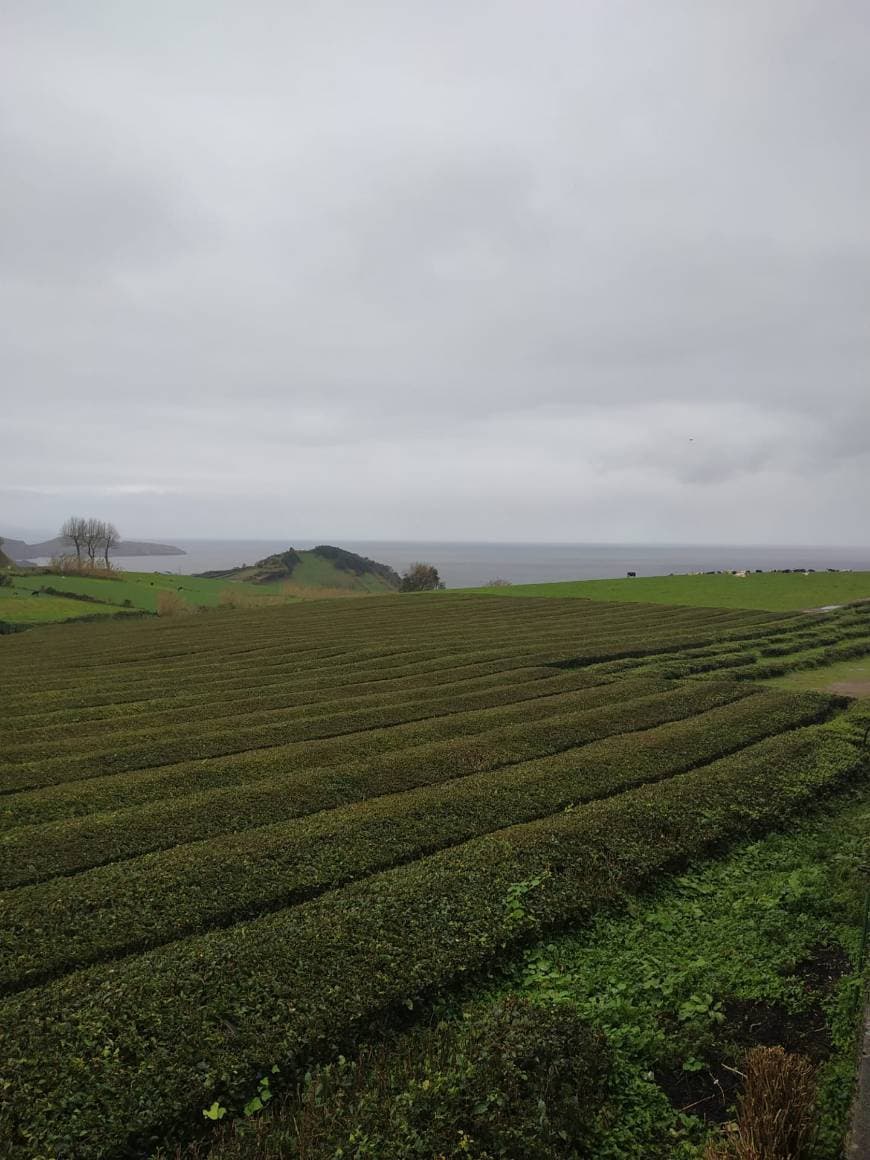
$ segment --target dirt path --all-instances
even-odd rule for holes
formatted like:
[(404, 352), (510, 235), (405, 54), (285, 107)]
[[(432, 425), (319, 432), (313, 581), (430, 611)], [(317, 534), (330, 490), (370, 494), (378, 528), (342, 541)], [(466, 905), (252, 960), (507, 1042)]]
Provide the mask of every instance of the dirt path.
[(857, 698), (870, 697), (870, 680), (858, 679), (860, 680), (852, 680), (833, 682), (825, 687), (827, 691), (845, 696)]

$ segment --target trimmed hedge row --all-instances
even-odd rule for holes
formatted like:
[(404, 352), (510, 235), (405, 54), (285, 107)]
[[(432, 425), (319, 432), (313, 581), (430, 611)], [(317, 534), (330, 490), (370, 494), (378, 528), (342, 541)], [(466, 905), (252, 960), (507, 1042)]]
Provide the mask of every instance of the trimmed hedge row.
[(38, 729), (46, 722), (63, 724), (78, 720), (124, 718), (124, 714), (157, 711), (163, 706), (189, 706), (193, 711), (203, 704), (212, 704), (218, 697), (231, 701), (255, 695), (320, 693), (351, 688), (377, 687), (392, 690), (397, 688), (436, 685), (443, 680), (458, 680), (463, 674), (470, 677), (509, 670), (519, 670), (529, 667), (547, 667), (550, 653), (513, 655), (489, 650), (482, 661), (467, 653), (457, 663), (438, 668), (429, 663), (421, 672), (418, 664), (397, 676), (381, 671), (379, 676), (351, 671), (338, 673), (327, 664), (312, 674), (291, 670), (291, 676), (272, 680), (263, 675), (256, 681), (248, 680), (220, 690), (198, 688), (196, 692), (179, 692), (168, 694), (165, 685), (160, 696), (135, 700), (107, 700), (114, 694), (107, 693), (102, 697), (88, 697), (86, 703), (25, 713), (9, 719), (8, 726), (16, 731)]
[(11, 763), (2, 770), (3, 791), (7, 793), (109, 774), (173, 764), (187, 760), (199, 760), (374, 729), (472, 710), (539, 698), (588, 686), (595, 679), (577, 672), (565, 673), (495, 689), (449, 696), (432, 696), (384, 707), (374, 706), (357, 710), (351, 709), (268, 725), (192, 731), (164, 742), (159, 738), (126, 747), (116, 746), (109, 751), (50, 758), (40, 762)]
[(37, 738), (29, 731), (27, 740), (4, 745), (6, 760), (20, 763), (82, 753), (92, 738), (98, 739), (100, 751), (110, 751), (114, 746), (147, 742), (158, 735), (163, 745), (180, 737), (189, 737), (194, 729), (212, 730), (218, 721), (222, 732), (302, 720), (312, 720), (371, 707), (388, 707), (414, 703), (423, 696), (430, 699), (434, 689), (439, 697), (473, 694), (505, 687), (519, 686), (555, 676), (552, 669), (537, 667), (509, 670), (482, 677), (467, 678), (391, 691), (372, 690), (372, 685), (353, 686), (356, 692), (340, 691), (340, 695), (307, 694), (297, 698), (283, 693), (243, 702), (213, 701), (208, 708), (198, 707), (194, 721), (189, 707), (161, 713), (146, 721), (118, 719), (113, 725), (102, 721), (96, 725), (69, 724), (49, 735), (40, 730)]
[[(52, 821), (184, 798), (203, 791), (292, 776), (298, 772), (396, 753), (432, 742), (456, 739), (600, 705), (610, 704), (673, 689), (675, 684), (656, 676), (615, 682), (591, 684), (531, 700), (515, 701), (494, 707), (438, 716), (391, 726), (219, 757), (115, 774), (34, 789), (0, 797), (0, 831)], [(735, 696), (756, 692), (751, 686), (725, 681)]]
[(0, 735), (14, 741), (38, 731), (41, 738), (103, 736), (122, 727), (143, 728), (163, 722), (174, 723), (195, 716), (199, 720), (298, 705), (325, 703), (379, 691), (389, 694), (418, 689), (442, 689), (445, 685), (465, 684), (471, 689), (477, 683), (482, 687), (554, 674), (547, 665), (527, 665), (510, 658), (502, 661), (443, 670), (421, 676), (349, 683), (336, 681), (328, 684), (323, 679), (300, 682), (298, 687), (284, 683), (276, 685), (264, 683), (254, 689), (240, 690), (219, 700), (209, 693), (160, 698), (155, 700), (60, 711), (36, 719), (30, 715), (0, 725)]
[[(95, 721), (82, 720), (83, 711), (65, 710), (65, 718), (47, 726), (44, 713), (37, 722), (30, 716), (22, 720), (12, 720), (3, 731), (10, 737), (3, 750), (7, 759), (23, 760), (54, 755), (54, 746), (75, 748), (84, 737), (98, 735), (103, 743), (113, 734), (130, 738), (159, 727), (165, 736), (166, 726), (182, 722), (189, 728), (191, 706), (196, 706), (197, 720), (233, 717), (235, 723), (252, 725), (275, 718), (279, 709), (290, 715), (293, 709), (327, 704), (338, 707), (341, 700), (354, 698), (355, 705), (365, 698), (376, 699), (381, 693), (400, 701), (406, 691), (419, 685), (430, 688), (480, 679), (481, 684), (509, 682), (510, 661), (500, 660), (496, 671), (469, 675), (463, 668), (401, 678), (384, 678), (380, 669), (381, 679), (348, 683), (345, 678), (323, 677), (300, 676), (295, 668), (290, 670), (293, 679), (274, 685), (263, 685), (261, 673), (255, 692), (240, 690), (234, 700), (217, 698), (215, 689), (195, 695), (181, 695), (115, 706), (115, 721), (103, 715)], [(722, 653), (723, 646), (717, 645), (713, 649), (685, 650), (686, 659), (698, 654), (710, 658), (704, 666), (687, 666), (686, 671), (715, 668), (720, 657), (729, 663), (737, 659), (734, 653)], [(28, 739), (38, 726), (38, 742)], [(751, 663), (753, 658), (748, 652), (743, 663)], [(538, 666), (537, 674), (547, 671), (543, 666)]]
[[(230, 622), (212, 623), (211, 651), (199, 648), (192, 664), (189, 657), (193, 644), (187, 639), (177, 641), (178, 656), (157, 658), (149, 674), (138, 651), (148, 645), (137, 632), (137, 643), (128, 639), (129, 624), (116, 630), (124, 640), (115, 640), (115, 657), (93, 654), (91, 637), (80, 636), (75, 657), (67, 658), (55, 649), (43, 648), (45, 672), (35, 661), (36, 649), (29, 649), (24, 665), (4, 648), (5, 656), (0, 658), (0, 677), (6, 662), (13, 662), (10, 673), (22, 694), (10, 693), (9, 711), (24, 712), (105, 696), (126, 700), (165, 695), (167, 681), (178, 690), (198, 691), (206, 680), (224, 685), (264, 678), (270, 669), (287, 674), (302, 667), (316, 668), (316, 659), (331, 655), (330, 665), (353, 664), (359, 669), (365, 652), (372, 658), (367, 668), (386, 667), (391, 652), (395, 665), (409, 655), (408, 640), (424, 640), (428, 656), (489, 651), (491, 657), (507, 640), (516, 641), (516, 652), (549, 646), (550, 658), (572, 638), (586, 642), (604, 627), (611, 640), (634, 638), (649, 652), (662, 639), (666, 644), (678, 631), (686, 648), (717, 638), (766, 635), (783, 624), (743, 625), (739, 628), (711, 625), (708, 613), (688, 629), (682, 617), (666, 609), (666, 619), (653, 627), (648, 620), (628, 619), (623, 609), (609, 617), (604, 606), (596, 606), (596, 618), (564, 617), (545, 630), (541, 627), (541, 609), (524, 610), (525, 624), (502, 617), (493, 630), (481, 635), (475, 620), (469, 619), (452, 641), (446, 637), (435, 642), (436, 621), (402, 635), (399, 648), (390, 649), (377, 634), (364, 643), (342, 639), (340, 645), (313, 650), (289, 634), (282, 640), (284, 626), (280, 617), (268, 618), (273, 654), (268, 658), (248, 649), (246, 640), (224, 641), (222, 636), (232, 631)], [(30, 679), (33, 692), (23, 692), (22, 679)], [(153, 636), (160, 637), (162, 625), (155, 624)], [(139, 656), (136, 664), (130, 664), (130, 654)], [(85, 657), (89, 664), (74, 663)], [(217, 647), (218, 640), (229, 647)]]
[(295, 661), (310, 665), (327, 656), (344, 657), (356, 664), (365, 659), (376, 661), (413, 652), (416, 646), (408, 643), (425, 639), (427, 650), (444, 653), (471, 645), (478, 648), (503, 643), (505, 639), (528, 640), (533, 647), (535, 638), (559, 640), (573, 630), (611, 633), (617, 636), (649, 635), (658, 627), (669, 636), (676, 629), (695, 631), (697, 626), (709, 635), (716, 615), (685, 616), (665, 608), (641, 615), (599, 604), (593, 614), (576, 602), (570, 610), (518, 608), (512, 617), (503, 610), (488, 622), (468, 608), (445, 632), (443, 626), (451, 619), (446, 601), (434, 616), (409, 624), (394, 609), (386, 624), (382, 621), (367, 627), (360, 611), (346, 627), (357, 631), (331, 634), (319, 626), (304, 639), (289, 625), (273, 610), (262, 623), (269, 627), (268, 645), (259, 648), (244, 634), (233, 633), (233, 623), (211, 624), (207, 648), (193, 649), (189, 639), (179, 640), (171, 654), (163, 650), (151, 660), (146, 649), (137, 649), (135, 665), (130, 663), (129, 641), (112, 638), (113, 652), (102, 653), (92, 647), (77, 650), (67, 664), (50, 650), (46, 652), (44, 666), (32, 654), (29, 675), (22, 689), (32, 685), (37, 692), (44, 683), (43, 671), (59, 692), (91, 675), (97, 680), (103, 679), (116, 656), (119, 670), (115, 675), (121, 685), (159, 684), (169, 672), (177, 681), (189, 677), (204, 679), (213, 670), (218, 676), (228, 663), (260, 672), (273, 660), (279, 665), (286, 663), (288, 646)]
[[(34, 692), (10, 699), (10, 710), (30, 710), (69, 703), (79, 704), (91, 696), (109, 696), (119, 701), (152, 694), (165, 695), (167, 680), (178, 690), (191, 686), (199, 689), (206, 680), (214, 691), (247, 679), (248, 683), (263, 679), (263, 663), (253, 663), (250, 672), (240, 669), (238, 658), (232, 660), (233, 673), (226, 673), (232, 655), (213, 657), (206, 667), (200, 660), (186, 673), (169, 664), (161, 665), (150, 679), (143, 680), (143, 671), (137, 667), (131, 675), (129, 663), (122, 664), (119, 669), (96, 665), (89, 683), (85, 673), (74, 670), (67, 679), (67, 688), (47, 687), (44, 678), (34, 674)], [(672, 612), (660, 625), (627, 622), (625, 617), (613, 615), (611, 624), (601, 612), (584, 627), (582, 655), (589, 662), (626, 655), (645, 655), (658, 650), (670, 651), (710, 641), (730, 639), (735, 633), (719, 631), (708, 613), (686, 628)], [(472, 622), (465, 626), (462, 638), (447, 648), (436, 648), (428, 634), (422, 663), (443, 667), (452, 655), (457, 662), (474, 650), (485, 660), (504, 656), (504, 639), (511, 639), (511, 648), (519, 650), (525, 640), (528, 651), (540, 653), (543, 646), (550, 642), (549, 659), (573, 634), (574, 625), (559, 624), (549, 633), (527, 614), (523, 633), (518, 633), (506, 619), (485, 643)], [(319, 661), (295, 655), (288, 660), (285, 653), (280, 666), (293, 671), (326, 663), (322, 653)], [(362, 661), (345, 647), (345, 657), (333, 656), (328, 665), (333, 672), (345, 665), (358, 671)], [(390, 670), (384, 663), (384, 648), (376, 650), (380, 665), (369, 668), (374, 680)], [(749, 626), (737, 631), (735, 639), (769, 631), (766, 623), (763, 627)], [(413, 659), (413, 653), (405, 646), (402, 654)], [(396, 656), (396, 670), (401, 668), (401, 655)], [(21, 673), (17, 675), (20, 689)]]
[(570, 712), (531, 725), (528, 721), (501, 730), (388, 754), (375, 762), (356, 761), (331, 768), (311, 769), (305, 759), (293, 778), (284, 773), (279, 779), (247, 787), (243, 798), (236, 789), (203, 794), (96, 817), (13, 831), (0, 844), (0, 880), (8, 887), (73, 872), (233, 830), (247, 829), (392, 792), (398, 792), (558, 752), (601, 738), (684, 718), (740, 698), (740, 688), (733, 683), (717, 687), (711, 683)]
[(789, 672), (815, 668), (835, 663), (839, 661), (870, 654), (870, 635), (856, 640), (847, 640), (832, 646), (796, 654), (786, 657), (781, 660), (765, 660), (733, 675), (739, 679), (761, 679), (781, 675)]
[[(593, 621), (611, 620), (640, 625), (715, 623), (725, 628), (796, 620), (796, 616), (741, 610), (718, 610), (617, 603), (587, 602), (575, 599), (514, 601), (511, 608), (498, 607), (499, 600), (466, 599), (453, 595), (426, 604), (423, 600), (343, 603), (231, 613), (175, 622), (157, 622), (149, 632), (126, 625), (123, 640), (97, 625), (86, 634), (61, 628), (35, 641), (28, 651), (38, 666), (42, 662), (48, 667), (62, 658), (83, 671), (95, 661), (102, 667), (114, 657), (126, 661), (133, 649), (141, 666), (170, 662), (181, 663), (194, 657), (222, 651), (228, 655), (273, 654), (282, 635), (298, 648), (320, 648), (334, 644), (347, 650), (360, 644), (403, 645), (424, 633), (430, 643), (468, 637), (469, 628), (478, 639), (495, 633), (503, 638), (505, 625), (525, 626), (532, 619), (543, 628), (553, 625), (580, 627)], [(90, 646), (83, 651), (81, 646), (85, 638)]]
[(237, 672), (230, 664), (222, 667), (223, 677), (200, 678), (185, 685), (173, 682), (168, 672), (160, 684), (131, 690), (124, 687), (108, 673), (89, 684), (79, 681), (69, 693), (58, 695), (49, 690), (31, 694), (25, 716), (31, 718), (42, 712), (141, 703), (166, 698), (170, 689), (178, 696), (207, 694), (211, 699), (243, 694), (264, 688), (298, 690), (399, 680), (484, 664), (511, 661), (518, 667), (552, 662), (556, 640), (549, 648), (539, 636), (532, 647), (522, 649), (517, 641), (513, 641), (509, 652), (502, 646), (491, 645), (485, 648), (468, 646), (462, 652), (421, 649), (405, 654), (400, 664), (375, 666), (370, 663), (362, 664), (342, 658), (341, 662), (327, 659), (310, 667), (288, 662), (269, 670), (256, 669), (248, 673)]
[[(222, 699), (216, 697), (214, 688), (194, 694), (177, 694), (173, 697), (164, 696), (152, 701), (123, 702), (108, 706), (88, 709), (55, 710), (50, 724), (44, 712), (37, 716), (30, 714), (0, 724), (0, 733), (10, 737), (5, 749), (8, 757), (15, 752), (14, 745), (23, 748), (21, 737), (38, 728), (40, 742), (68, 737), (74, 740), (108, 730), (143, 728), (190, 720), (190, 708), (195, 706), (198, 720), (231, 713), (235, 716), (300, 705), (324, 703), (367, 694), (374, 696), (378, 691), (399, 693), (418, 685), (430, 687), (485, 677), (507, 680), (506, 673), (524, 666), (525, 656), (476, 666), (477, 671), (467, 672), (468, 666), (421, 675), (389, 678), (379, 669), (379, 679), (360, 682), (332, 675), (334, 671), (328, 664), (313, 679), (311, 674), (300, 676), (296, 667), (289, 667), (287, 677), (277, 683), (263, 681), (263, 672), (258, 672), (256, 687), (247, 686)], [(722, 645), (696, 650), (685, 650), (685, 657), (722, 655)]]
[(222, 931), (195, 937), (120, 962), (92, 967), (0, 1003), (6, 1099), (0, 1112), (0, 1139), (10, 1160), (48, 1154), (107, 1160), (165, 1139), (165, 1130), (201, 1120), (201, 1109), (218, 1099), (233, 1111), (252, 1095), (258, 1077), (272, 1063), (292, 1070), (314, 1052), (332, 1050), (362, 1024), (491, 960), (502, 948), (558, 923), (582, 919), (679, 860), (788, 818), (858, 769), (857, 749), (822, 726), (771, 738), (716, 764), (539, 822), (507, 829), (339, 889), (308, 903)]
[[(771, 692), (704, 713), (681, 722), (481, 773), (448, 772), (459, 778), (295, 820), (201, 841), (74, 876), (0, 894), (0, 991), (32, 985), (89, 963), (197, 933), (300, 901), (344, 883), (498, 829), (525, 822), (703, 764), (772, 734), (820, 720), (830, 709), (829, 697)], [(572, 736), (568, 720), (552, 721), (553, 746), (561, 746)]]

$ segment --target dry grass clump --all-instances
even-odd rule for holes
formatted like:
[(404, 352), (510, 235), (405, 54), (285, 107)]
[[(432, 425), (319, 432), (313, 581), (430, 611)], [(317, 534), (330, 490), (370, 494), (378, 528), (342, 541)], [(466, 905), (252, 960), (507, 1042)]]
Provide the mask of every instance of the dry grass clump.
[(88, 558), (79, 558), (73, 555), (62, 555), (53, 557), (46, 571), (67, 575), (82, 575), (90, 577), (107, 577), (118, 578), (121, 574), (121, 570), (115, 567), (110, 563), (107, 567), (104, 559), (92, 561)]
[(315, 599), (323, 599), (339, 597), (357, 597), (367, 596), (373, 594), (349, 587), (318, 587), (308, 586), (286, 582), (281, 587), (282, 595), (287, 598), (308, 600)]
[(157, 614), (161, 617), (168, 617), (188, 614), (193, 612), (194, 608), (189, 604), (176, 592), (163, 590), (157, 594), (156, 603)]
[(728, 1140), (712, 1142), (705, 1152), (705, 1160), (803, 1160), (808, 1157), (815, 1125), (815, 1104), (816, 1084), (814, 1068), (808, 1059), (798, 1054), (789, 1054), (781, 1047), (757, 1047), (746, 1056), (744, 1088), (737, 1101), (737, 1122)]

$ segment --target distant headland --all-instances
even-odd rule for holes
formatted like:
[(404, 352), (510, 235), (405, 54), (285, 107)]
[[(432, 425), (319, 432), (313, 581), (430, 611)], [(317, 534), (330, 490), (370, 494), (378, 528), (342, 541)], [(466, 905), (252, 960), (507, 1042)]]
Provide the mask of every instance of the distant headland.
[[(60, 535), (38, 543), (29, 544), (22, 540), (3, 538), (3, 550), (8, 557), (18, 564), (36, 559), (49, 558), (67, 554), (70, 550), (69, 541)], [(122, 540), (110, 548), (109, 555), (115, 557), (135, 557), (185, 555), (185, 550), (174, 546), (151, 542)]]

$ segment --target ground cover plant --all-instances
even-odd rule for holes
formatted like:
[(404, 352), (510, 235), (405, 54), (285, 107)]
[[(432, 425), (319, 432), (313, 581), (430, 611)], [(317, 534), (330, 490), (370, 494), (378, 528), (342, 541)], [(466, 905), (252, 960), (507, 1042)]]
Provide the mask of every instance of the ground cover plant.
[[(190, 1139), (299, 1082), (309, 1068), (428, 1011), (434, 997), (459, 993), (465, 980), (500, 969), (527, 945), (566, 927), (576, 932), (684, 864), (777, 829), (865, 778), (862, 707), (836, 695), (774, 688), (758, 677), (870, 647), (869, 614), (860, 607), (824, 615), (434, 593), (214, 612), (206, 616), (53, 626), (0, 640), (5, 713), (0, 723), (0, 1055), (3, 1059), (0, 1150), (11, 1157), (139, 1157)], [(493, 1037), (515, 1043), (515, 1067), (500, 1080), (510, 1088), (536, 1051), (523, 1004), (503, 1009), (464, 1036), (430, 1041), (427, 1052), (479, 1066)], [(576, 1062), (592, 1076), (621, 1058), (589, 1023), (556, 1014), (552, 1021), (552, 1083), (563, 1074), (559, 1043), (588, 1044)], [(552, 1105), (552, 1132), (577, 1131), (602, 1111), (595, 1102), (572, 1108)], [(444, 1122), (449, 1132), (479, 1097), (470, 1088)]]
[[(541, 1099), (544, 1110), (511, 1123), (510, 1156), (648, 1157), (652, 1160), (742, 1155), (727, 1148), (757, 1053), (771, 1052), (778, 1079), (790, 1060), (798, 1061), (805, 1081), (799, 1092), (805, 1140), (797, 1155), (829, 1160), (840, 1155), (854, 1077), (855, 1011), (861, 997), (860, 959), (865, 866), (870, 838), (870, 797), (865, 787), (784, 831), (739, 846), (722, 859), (697, 863), (579, 930), (548, 937), (523, 949), (484, 982), (441, 997), (424, 1028), (363, 1045), (356, 1057), (318, 1066), (290, 1098), (220, 1131), (211, 1160), (274, 1160), (279, 1157), (326, 1158), (340, 1154), (489, 1156), (494, 1122), (498, 1131), (514, 1074), (502, 1075), (497, 1064), (508, 1044), (508, 1068), (523, 1066), (523, 1099)], [(201, 1157), (205, 1150), (194, 1145), (184, 1155)], [(783, 1156), (783, 1152), (764, 1149), (755, 1155)], [(613, 1106), (623, 1111), (614, 1123)]]

